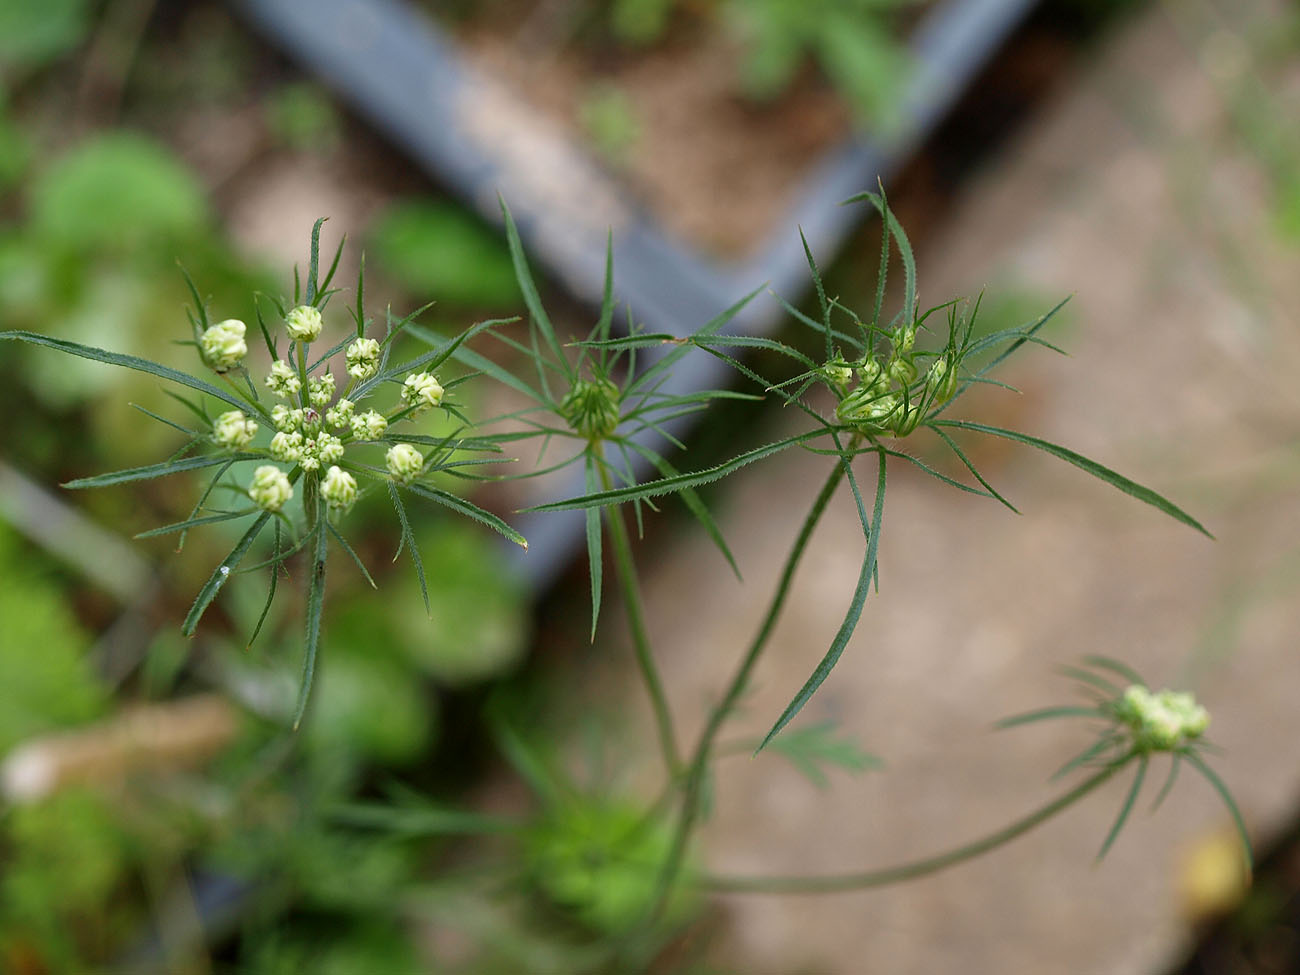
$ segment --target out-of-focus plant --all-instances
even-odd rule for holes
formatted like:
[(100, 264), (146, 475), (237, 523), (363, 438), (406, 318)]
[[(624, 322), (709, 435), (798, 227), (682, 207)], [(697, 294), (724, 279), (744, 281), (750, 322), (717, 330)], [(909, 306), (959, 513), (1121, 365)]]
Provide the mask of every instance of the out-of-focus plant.
[[(1053, 348), (1039, 333), (1056, 308), (1024, 325), (980, 333), (974, 327), (980, 305), (950, 301), (922, 311), (910, 244), (881, 194), (857, 197), (881, 212), (883, 231), (877, 287), (872, 307), (856, 312), (827, 293), (810, 251), (807, 260), (819, 303), (816, 317), (785, 305), (807, 342), (735, 335), (726, 328), (754, 294), (742, 298), (687, 338), (638, 331), (615, 336), (614, 267), (608, 257), (601, 310), (586, 338), (566, 343), (546, 311), (509, 211), (502, 206), (513, 269), (530, 318), (526, 337), (517, 336), (507, 320), (482, 321), (448, 338), (415, 323), (418, 312), (374, 328), (364, 309), (364, 260), (343, 337), (328, 332), (342, 243), (328, 268), (320, 264), (320, 221), (313, 228), (307, 270), (286, 301), (254, 301), (255, 331), (240, 319), (215, 319), (194, 286), (190, 344), (201, 374), (31, 331), (2, 332), (0, 337), (146, 373), (181, 387), (182, 422), (144, 411), (181, 435), (182, 447), (167, 461), (72, 481), (67, 487), (111, 486), (191, 471), (206, 471), (207, 484), (187, 519), (143, 534), (180, 536), (219, 523), (241, 521), (249, 526), (200, 591), (182, 627), (190, 635), (232, 575), (252, 570), (270, 575), (265, 601), (248, 627), (256, 639), (273, 608), (281, 575), (302, 560), (305, 629), (299, 685), (252, 706), (272, 722), (299, 726), (311, 700), (318, 699), (302, 759), (321, 776), (300, 800), (350, 826), (378, 828), (405, 838), (478, 834), (509, 855), (477, 875), (481, 892), (504, 880), (523, 917), (561, 916), (552, 939), (524, 937), (513, 962), (559, 944), (570, 970), (643, 968), (692, 915), (702, 890), (828, 892), (877, 885), (928, 873), (999, 847), (1079, 800), (1122, 769), (1136, 766), (1135, 783), (1102, 852), (1123, 826), (1152, 757), (1165, 752), (1212, 782), (1241, 826), (1232, 798), (1202, 756), (1208, 715), (1186, 694), (1151, 691), (1119, 662), (1098, 657), (1078, 675), (1101, 694), (1093, 706), (1034, 712), (1011, 723), (1078, 715), (1101, 723), (1100, 737), (1066, 767), (1097, 766), (1093, 776), (1019, 821), (949, 852), (887, 869), (811, 878), (718, 878), (702, 873), (691, 854), (698, 826), (709, 809), (713, 761), (731, 749), (718, 743), (764, 654), (816, 527), (836, 491), (848, 487), (863, 535), (863, 563), (841, 624), (823, 658), (753, 749), (772, 749), (820, 785), (830, 769), (863, 770), (879, 762), (826, 725), (786, 730), (846, 652), (876, 578), (889, 468), (904, 462), (954, 488), (1015, 508), (972, 463), (955, 437), (987, 435), (1047, 452), (1207, 536), (1199, 521), (1159, 494), (1068, 448), (1019, 431), (949, 415), (974, 385), (1003, 385), (990, 374), (1010, 356), (1031, 345)], [(327, 600), (326, 561), (341, 552), (373, 586), (373, 578), (348, 538), (348, 512), (363, 494), (389, 499), (396, 516), (396, 549), (409, 555), (428, 612), (431, 579), (405, 507), (409, 499), (431, 503), (527, 547), (503, 518), (443, 488), (437, 478), (468, 476), (532, 443), (531, 464), (491, 475), (529, 479), (575, 464), (583, 473), (587, 492), (536, 509), (585, 511), (594, 641), (602, 602), (605, 553), (610, 553), (638, 672), (650, 701), (665, 776), (654, 801), (628, 798), (608, 781), (585, 786), (529, 734), (510, 700), (498, 697), (488, 716), (499, 747), (538, 800), (535, 813), (505, 818), (458, 810), (398, 790), (387, 803), (338, 803), (349, 775), (333, 761), (353, 748), (401, 762), (407, 740), (429, 733), (388, 675), (341, 669), (311, 693)], [(792, 545), (759, 627), (689, 750), (683, 750), (645, 618), (628, 516), (643, 528), (645, 510), (666, 495), (678, 497), (735, 570), (732, 554), (696, 489), (795, 447), (828, 470)], [(751, 401), (773, 395), (804, 417), (804, 429), (705, 469), (682, 474), (657, 445), (676, 442), (670, 424), (723, 398)], [(311, 852), (312, 832), (277, 842), (293, 821), (272, 803), (248, 812), (263, 815), (269, 857), (311, 890), (311, 867), (345, 856)], [(713, 355), (756, 384), (755, 392), (669, 392), (666, 386), (685, 355)], [(326, 904), (367, 914), (397, 883), (376, 858), (375, 886), (331, 873), (317, 894)], [(458, 392), (472, 379), (498, 383), (526, 405), (495, 416), (471, 416)], [(941, 473), (903, 447), (913, 436), (931, 436), (970, 474), (967, 481)], [(784, 356), (802, 370), (792, 380), (773, 384), (736, 355), (749, 348)], [(895, 252), (903, 268), (903, 304), (891, 317), (885, 311), (886, 282)], [(278, 964), (291, 964), (301, 949), (269, 939), (257, 949)], [(507, 347), (513, 368), (470, 346), (480, 334)], [(396, 365), (390, 360), (404, 335), (429, 347)], [(451, 432), (422, 433), (421, 418), (434, 414), (453, 425)], [(289, 755), (297, 739), (282, 735), (277, 746)], [(441, 569), (451, 556), (441, 547), (431, 553)], [(392, 713), (373, 718), (390, 694)], [(249, 351), (259, 336), (267, 356)]]

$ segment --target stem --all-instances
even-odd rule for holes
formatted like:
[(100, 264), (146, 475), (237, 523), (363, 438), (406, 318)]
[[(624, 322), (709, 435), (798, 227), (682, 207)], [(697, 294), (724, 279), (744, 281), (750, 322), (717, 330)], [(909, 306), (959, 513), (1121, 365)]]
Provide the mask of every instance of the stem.
[(819, 876), (734, 877), (718, 876), (702, 878), (701, 885), (717, 892), (782, 894), (827, 893), (861, 889), (901, 882), (939, 871), (953, 865), (971, 859), (1011, 841), (1049, 819), (1100, 786), (1123, 768), (1133, 756), (1129, 754), (1119, 761), (1111, 763), (1073, 789), (1004, 828), (973, 842), (944, 853), (895, 867), (856, 873)]
[[(605, 521), (614, 552), (616, 572), (622, 589), (627, 620), (637, 663), (654, 711), (660, 747), (671, 780), (676, 780), (680, 775), (682, 764), (675, 736), (672, 718), (663, 686), (654, 659), (646, 627), (629, 536), (619, 507), (611, 506), (605, 509)], [(603, 490), (611, 490), (611, 483), (607, 470), (598, 454), (596, 459)]]
[(693, 754), (673, 842), (659, 878), (653, 905), (654, 917), (661, 913), (682, 866), (687, 845), (698, 818), (705, 776), (716, 736), (747, 686), (752, 671), (763, 651), (786, 601), (794, 575), (809, 540), (846, 470), (847, 461), (840, 459), (836, 463), (812, 505), (786, 561), (783, 571), (765, 616), (756, 635), (719, 704), (712, 711)]

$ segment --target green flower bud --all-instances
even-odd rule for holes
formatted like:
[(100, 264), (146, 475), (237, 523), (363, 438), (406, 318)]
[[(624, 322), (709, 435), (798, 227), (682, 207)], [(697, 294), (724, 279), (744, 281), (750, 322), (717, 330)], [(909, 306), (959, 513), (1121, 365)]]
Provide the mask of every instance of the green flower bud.
[(1175, 750), (1203, 734), (1209, 723), (1209, 714), (1189, 693), (1164, 690), (1154, 694), (1142, 685), (1130, 685), (1115, 706), (1116, 715), (1131, 728), (1135, 747), (1142, 751), (1166, 751)]
[(279, 468), (272, 465), (264, 465), (256, 468), (249, 490), (250, 498), (261, 508), (268, 511), (277, 511), (294, 495), (288, 478)]
[(935, 360), (927, 374), (927, 386), (935, 403), (942, 405), (950, 400), (955, 392), (958, 378), (956, 369), (950, 367), (946, 358), (942, 357)]
[(414, 412), (441, 405), (444, 393), (443, 388), (434, 376), (426, 372), (410, 374), (406, 379), (402, 391), (402, 398), (405, 403), (416, 408)]
[(317, 377), (313, 377), (309, 380), (308, 397), (311, 404), (317, 407), (323, 407), (328, 404), (335, 394), (335, 380), (333, 374), (328, 371)]
[(257, 423), (239, 410), (222, 413), (213, 424), (213, 439), (221, 446), (235, 448), (246, 446), (256, 434), (259, 428)]
[(601, 378), (590, 381), (577, 379), (561, 402), (560, 409), (561, 414), (572, 429), (589, 440), (596, 440), (608, 437), (616, 430), (620, 421), (619, 391), (616, 385), (608, 379)]
[(322, 480), (320, 486), (320, 492), (322, 497), (331, 508), (342, 510), (349, 508), (355, 501), (357, 496), (357, 484), (354, 477), (337, 466), (331, 466)]
[(892, 357), (886, 367), (886, 372), (891, 380), (901, 386), (908, 386), (917, 379), (918, 369), (910, 357)]
[(271, 411), (272, 422), (278, 431), (288, 432), (297, 428), (301, 422), (301, 410), (295, 410), (283, 404), (277, 404)]
[(217, 372), (224, 372), (240, 364), (247, 353), (247, 346), (244, 339), (246, 327), (242, 321), (230, 319), (214, 324), (205, 331), (200, 338), (201, 352), (206, 363)]
[(302, 305), (294, 308), (286, 315), (286, 326), (292, 338), (297, 342), (309, 343), (316, 340), (321, 333), (323, 324), (320, 311), (312, 306)]
[(301, 387), (300, 378), (288, 362), (281, 360), (277, 360), (273, 363), (265, 384), (272, 394), (278, 397), (287, 399), (296, 395)]
[(905, 357), (911, 353), (914, 347), (916, 335), (916, 325), (908, 325), (895, 330), (892, 336), (892, 344), (896, 356)]
[(339, 438), (328, 433), (322, 432), (315, 437), (315, 453), (322, 463), (333, 463), (342, 459), (344, 452), (344, 447), (342, 442)]
[(821, 369), (822, 375), (834, 386), (841, 391), (846, 390), (853, 378), (853, 368), (839, 355), (826, 362)]
[(890, 428), (894, 417), (901, 409), (901, 399), (897, 394), (885, 391), (877, 384), (861, 384), (840, 401), (836, 409), (836, 416), (839, 421), (868, 433), (880, 433)]
[(348, 374), (357, 379), (363, 381), (374, 376), (378, 371), (380, 355), (380, 345), (376, 340), (367, 338), (359, 338), (348, 346), (345, 354)]
[(389, 472), (394, 479), (403, 483), (408, 483), (420, 473), (423, 467), (424, 458), (420, 451), (411, 445), (404, 443), (393, 444), (386, 454), (386, 461)]
[(386, 432), (388, 425), (386, 418), (381, 414), (373, 410), (369, 410), (365, 413), (353, 417), (351, 423), (353, 435), (358, 440), (366, 440), (371, 441), (380, 439)]
[(302, 459), (303, 454), (304, 440), (302, 434), (296, 430), (287, 431), (282, 430), (273, 436), (269, 445), (269, 452), (274, 459), (288, 463), (295, 463)]
[(325, 414), (326, 423), (332, 428), (341, 430), (350, 429), (352, 424), (354, 408), (353, 402), (346, 398), (341, 398)]

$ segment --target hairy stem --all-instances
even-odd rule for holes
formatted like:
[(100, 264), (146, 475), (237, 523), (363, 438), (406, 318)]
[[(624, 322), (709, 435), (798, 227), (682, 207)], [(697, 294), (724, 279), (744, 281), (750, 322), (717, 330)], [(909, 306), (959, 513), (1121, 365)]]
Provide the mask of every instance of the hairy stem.
[(1013, 823), (980, 839), (944, 853), (898, 866), (870, 871), (819, 876), (803, 876), (741, 877), (715, 876), (702, 878), (701, 885), (717, 892), (778, 894), (831, 893), (881, 886), (905, 881), (936, 872), (981, 855), (1014, 840), (1075, 803), (1107, 781), (1123, 768), (1133, 756), (1131, 754), (1109, 764), (1073, 789)]
[[(676, 780), (680, 774), (682, 763), (676, 740), (671, 713), (649, 640), (630, 541), (620, 507), (615, 505), (604, 509), (605, 522), (614, 553), (615, 566), (622, 592), (626, 617), (638, 667), (653, 707), (660, 746), (670, 780)], [(611, 490), (609, 474), (603, 463), (598, 460), (602, 489)]]
[(711, 713), (692, 756), (673, 842), (660, 874), (653, 903), (655, 916), (660, 913), (680, 872), (689, 840), (698, 819), (706, 774), (717, 734), (746, 688), (751, 674), (767, 643), (786, 601), (795, 572), (815, 528), (846, 471), (847, 460), (839, 460), (835, 465), (812, 505), (789, 554), (777, 586), (760, 627), (721, 700)]

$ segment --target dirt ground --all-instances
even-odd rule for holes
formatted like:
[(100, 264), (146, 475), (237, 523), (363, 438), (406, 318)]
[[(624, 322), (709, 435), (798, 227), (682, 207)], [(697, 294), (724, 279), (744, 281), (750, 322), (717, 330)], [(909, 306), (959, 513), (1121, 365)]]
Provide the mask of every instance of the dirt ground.
[[(904, 470), (892, 469), (880, 554), (880, 586), (838, 668), (804, 713), (807, 722), (835, 717), (888, 766), (818, 791), (776, 758), (728, 758), (718, 777), (715, 813), (704, 834), (705, 862), (718, 873), (813, 872), (884, 866), (948, 848), (999, 827), (1057, 794), (1047, 776), (1089, 740), (1085, 729), (1066, 722), (993, 733), (998, 717), (1071, 700), (1071, 686), (1052, 670), (1092, 652), (1124, 658), (1157, 685), (1192, 686), (1214, 715), (1211, 736), (1227, 753), (1215, 760), (1260, 843), (1292, 817), (1300, 790), (1300, 654), (1298, 436), (1300, 249), (1276, 234), (1267, 174), (1227, 111), (1222, 93), (1246, 69), (1226, 31), (1203, 34), (1168, 7), (1156, 7), (1115, 33), (1036, 121), (975, 179), (919, 260), (923, 305), (988, 288), (1043, 296), (1044, 308), (1072, 293), (1067, 326), (1057, 333), (1070, 358), (1035, 349), (1015, 377), (1027, 390), (1013, 426), (1075, 448), (1173, 497), (1217, 534), (1212, 542), (1052, 458), (1026, 450), (991, 455), (992, 473), (1024, 516)], [(988, 858), (894, 888), (828, 896), (733, 896), (722, 900), (728, 924), (717, 955), (740, 972), (1154, 973), (1173, 963), (1192, 938), (1180, 885), (1193, 851), (1229, 827), (1226, 811), (1202, 779), (1185, 775), (1158, 814), (1145, 811), (1160, 783), (1156, 772), (1147, 797), (1103, 864), (1092, 862), (1128, 786), (1116, 780), (1064, 815)], [(747, 579), (736, 584), (706, 540), (673, 546), (647, 573), (649, 616), (678, 721), (693, 736), (754, 629), (785, 552), (824, 474), (794, 450), (733, 480), (719, 515)], [(838, 625), (861, 563), (861, 536), (851, 504), (841, 497), (822, 525), (736, 734), (761, 734), (820, 658)], [(633, 709), (643, 706), (628, 672), (627, 694)]]

